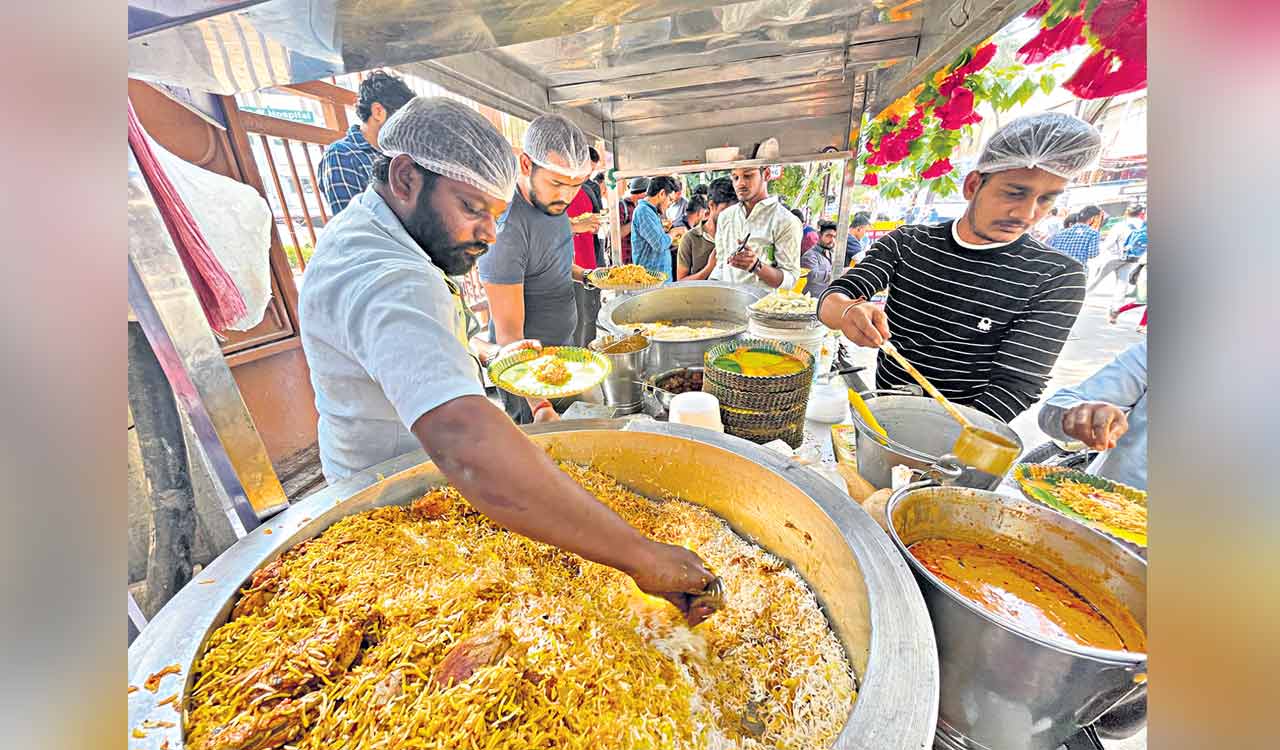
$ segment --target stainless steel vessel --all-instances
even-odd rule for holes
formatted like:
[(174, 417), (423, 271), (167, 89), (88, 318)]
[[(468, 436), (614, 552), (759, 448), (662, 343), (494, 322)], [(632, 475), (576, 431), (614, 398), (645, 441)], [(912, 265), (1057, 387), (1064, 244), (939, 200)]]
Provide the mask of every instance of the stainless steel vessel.
[(689, 366), (702, 366), (702, 353), (714, 345), (743, 335), (748, 327), (747, 306), (766, 295), (765, 290), (738, 286), (712, 281), (672, 283), (647, 292), (615, 297), (602, 307), (598, 324), (613, 335), (628, 333), (633, 329), (627, 324), (661, 322), (724, 328), (725, 334), (684, 341), (663, 341), (652, 338), (645, 364), (646, 372), (651, 373)]
[[(921, 750), (932, 742), (938, 707), (937, 653), (924, 602), (907, 566), (872, 519), (826, 479), (768, 449), (722, 434), (687, 426), (635, 420), (581, 420), (528, 428), (531, 437), (557, 459), (591, 463), (649, 497), (672, 493), (705, 506), (726, 519), (736, 531), (789, 561), (815, 590), (836, 633), (844, 645), (858, 679), (859, 697), (833, 748)], [(212, 563), (161, 610), (129, 648), (130, 684), (138, 685), (167, 665), (177, 665), (181, 673), (166, 678), (158, 692), (139, 690), (128, 695), (130, 730), (149, 718), (176, 721), (173, 709), (155, 703), (178, 690), (187, 695), (192, 667), (208, 635), (226, 620), (239, 588), (253, 572), (295, 544), (315, 536), (341, 518), (382, 505), (408, 503), (445, 480), (421, 452), (394, 459), (308, 497), (254, 531)], [(146, 729), (146, 738), (129, 738), (130, 748), (183, 748), (181, 726)]]
[[(890, 487), (892, 466), (902, 464), (926, 472), (932, 471), (938, 479), (957, 486), (992, 490), (999, 486), (1002, 478), (959, 463), (948, 455), (963, 428), (931, 397), (901, 395), (891, 391), (874, 391), (875, 397), (867, 399), (867, 405), (889, 437), (881, 439), (854, 410), (853, 419), (856, 429), (856, 456), (858, 473), (875, 487)], [(1016, 443), (1021, 453), (1022, 443), (1017, 434), (1004, 422), (970, 407), (957, 405), (960, 411), (976, 426), (996, 433)]]
[(590, 349), (601, 353), (611, 364), (610, 371), (601, 384), (605, 404), (615, 407), (615, 415), (631, 414), (640, 410), (643, 403), (643, 382), (644, 362), (651, 343), (646, 340), (643, 347), (631, 351), (615, 352), (608, 350), (628, 337), (609, 335), (598, 337), (589, 344)]
[[(938, 731), (935, 747), (952, 750), (1053, 750), (1084, 726), (1091, 724), (1119, 702), (1132, 703), (1146, 691), (1147, 654), (1087, 647), (1026, 632), (994, 616), (945, 585), (910, 554), (907, 547), (923, 539), (940, 537), (981, 543), (995, 539), (1011, 550), (1028, 549), (1027, 558), (1062, 581), (1086, 581), (1095, 591), (1128, 609), (1145, 630), (1146, 624), (1146, 563), (1127, 547), (1064, 516), (1028, 501), (978, 489), (914, 485), (901, 489), (888, 500), (887, 513), (894, 542), (915, 573), (928, 605), (937, 637), (942, 685)], [(1108, 611), (1102, 597), (1090, 602)]]

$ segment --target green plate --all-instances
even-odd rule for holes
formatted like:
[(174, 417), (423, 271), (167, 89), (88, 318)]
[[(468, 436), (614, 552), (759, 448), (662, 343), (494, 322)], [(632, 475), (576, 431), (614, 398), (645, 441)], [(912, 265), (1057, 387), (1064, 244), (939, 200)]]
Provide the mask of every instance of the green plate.
[[(545, 347), (540, 350), (524, 349), (491, 363), (488, 369), (490, 380), (498, 387), (512, 394), (528, 398), (560, 399), (581, 394), (601, 383), (612, 369), (609, 361), (601, 354), (580, 347)], [(536, 370), (551, 359), (559, 359), (571, 374), (570, 380), (559, 386), (545, 383), (537, 379)]]
[(1025, 496), (1034, 502), (1038, 502), (1106, 534), (1142, 547), (1147, 548), (1147, 534), (1145, 529), (1141, 533), (1112, 526), (1101, 521), (1081, 514), (1059, 499), (1056, 488), (1062, 481), (1071, 480), (1121, 495), (1134, 503), (1146, 507), (1148, 498), (1146, 492), (1100, 477), (1072, 469), (1034, 464), (1020, 464), (1015, 467), (1014, 477)]

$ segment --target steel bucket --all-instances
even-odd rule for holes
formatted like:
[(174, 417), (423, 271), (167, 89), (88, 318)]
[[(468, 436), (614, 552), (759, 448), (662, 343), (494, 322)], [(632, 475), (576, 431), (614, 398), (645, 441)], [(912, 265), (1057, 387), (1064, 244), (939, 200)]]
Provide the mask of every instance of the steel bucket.
[(941, 687), (937, 748), (972, 750), (1052, 750), (1120, 702), (1133, 705), (1146, 691), (1147, 654), (1093, 648), (1022, 632), (1013, 624), (997, 618), (942, 583), (907, 551), (908, 546), (923, 539), (940, 537), (981, 543), (998, 539), (1002, 547), (1026, 551), (1026, 557), (1060, 580), (1086, 581), (1100, 596), (1092, 603), (1106, 611), (1105, 596), (1129, 610), (1145, 630), (1146, 624), (1146, 563), (1126, 546), (1049, 509), (1024, 500), (984, 491), (919, 483), (902, 488), (889, 499), (887, 511), (892, 539), (915, 573), (931, 615), (939, 651)]
[(601, 353), (611, 364), (611, 369), (601, 385), (606, 405), (615, 407), (615, 414), (629, 414), (639, 411), (643, 403), (643, 386), (641, 382), (643, 376), (645, 359), (653, 342), (646, 342), (645, 346), (634, 351), (618, 353), (600, 351), (628, 336), (610, 336), (598, 337), (589, 344), (590, 349)]
[(687, 366), (703, 366), (703, 352), (715, 345), (741, 336), (747, 331), (747, 307), (767, 293), (760, 289), (740, 287), (719, 282), (698, 281), (669, 284), (653, 290), (614, 298), (603, 306), (599, 318), (599, 325), (611, 334), (620, 335), (632, 332), (629, 324), (665, 321), (675, 324), (708, 323), (726, 330), (725, 334), (686, 341), (652, 341), (644, 364), (647, 373), (662, 372)]
[[(892, 487), (891, 470), (896, 465), (906, 465), (927, 474), (948, 485), (992, 490), (1000, 485), (1002, 478), (959, 463), (949, 454), (963, 428), (931, 397), (901, 395), (898, 391), (871, 391), (874, 398), (867, 399), (868, 408), (887, 433), (888, 438), (880, 437), (854, 410), (853, 419), (856, 429), (856, 457), (858, 473), (875, 487)], [(958, 409), (976, 426), (996, 433), (1016, 443), (1021, 454), (1022, 443), (1017, 434), (1004, 422), (970, 407), (957, 405)]]

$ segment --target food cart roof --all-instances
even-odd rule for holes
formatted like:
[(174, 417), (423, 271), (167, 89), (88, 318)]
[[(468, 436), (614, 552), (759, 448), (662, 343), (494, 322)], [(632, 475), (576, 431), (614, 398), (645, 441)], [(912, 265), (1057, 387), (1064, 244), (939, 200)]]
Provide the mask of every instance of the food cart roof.
[(700, 0), (563, 2), (559, 0), (446, 0), (433, 2), (394, 0), (130, 0), (130, 76), (224, 95), (392, 65), (488, 105), (526, 118), (553, 111), (563, 112), (590, 133), (610, 142), (618, 165), (628, 171), (701, 160), (706, 148), (733, 144), (744, 148), (774, 135), (788, 157), (846, 148), (863, 111), (877, 112), (921, 78), (1028, 7), (1032, 0)]

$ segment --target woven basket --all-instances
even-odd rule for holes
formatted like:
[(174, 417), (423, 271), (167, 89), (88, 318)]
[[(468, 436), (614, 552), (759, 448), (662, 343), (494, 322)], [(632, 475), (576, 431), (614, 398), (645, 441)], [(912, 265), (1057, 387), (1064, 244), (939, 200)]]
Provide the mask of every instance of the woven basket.
[(706, 376), (704, 370), (703, 391), (716, 396), (722, 406), (769, 412), (780, 412), (807, 405), (810, 393), (810, 388), (802, 388), (780, 393), (769, 392), (759, 393), (738, 389), (734, 389), (717, 383)]
[(721, 417), (726, 433), (756, 442), (763, 443), (776, 439), (782, 439), (794, 448), (798, 446), (803, 437), (803, 431), (806, 408), (806, 404), (784, 410), (762, 410), (740, 409), (721, 405)]
[[(754, 393), (788, 393), (803, 389), (806, 397), (813, 378), (814, 358), (810, 352), (789, 342), (769, 339), (745, 338), (719, 344), (710, 348), (704, 353), (704, 384), (709, 381), (727, 390)], [(712, 365), (715, 360), (742, 347), (767, 350), (796, 357), (804, 364), (804, 369), (793, 374), (772, 376), (752, 376), (731, 372)]]

